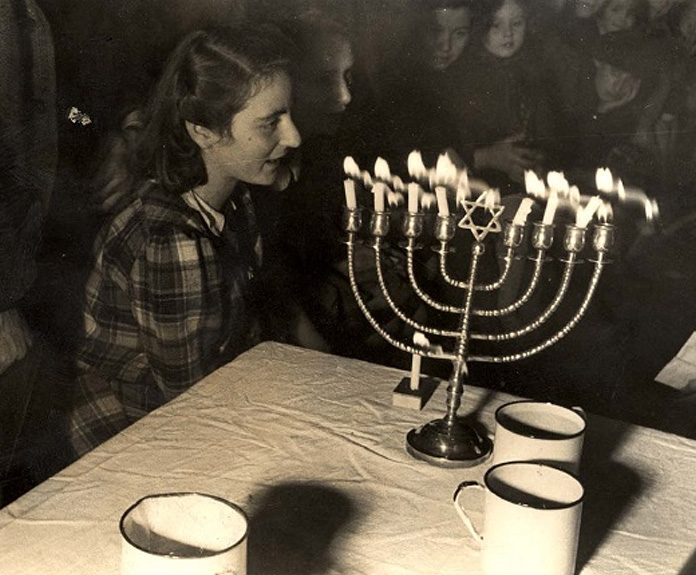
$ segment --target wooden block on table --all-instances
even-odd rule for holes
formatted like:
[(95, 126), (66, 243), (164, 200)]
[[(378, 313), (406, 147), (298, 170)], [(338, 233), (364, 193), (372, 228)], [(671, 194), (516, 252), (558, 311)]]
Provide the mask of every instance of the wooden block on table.
[(420, 378), (419, 387), (416, 391), (410, 388), (410, 377), (403, 378), (393, 392), (392, 398), (392, 402), (394, 406), (420, 410), (425, 406), (436, 390), (441, 380), (431, 377), (425, 376)]

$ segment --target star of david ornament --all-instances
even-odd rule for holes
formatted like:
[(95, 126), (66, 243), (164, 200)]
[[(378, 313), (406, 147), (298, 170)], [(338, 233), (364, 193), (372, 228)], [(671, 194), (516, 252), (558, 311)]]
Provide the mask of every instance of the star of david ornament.
[[(458, 224), (458, 227), (469, 230), (472, 234), (476, 241), (480, 242), (490, 233), (498, 233), (502, 231), (500, 221), (500, 217), (504, 210), (504, 206), (495, 206), (487, 205), (484, 193), (474, 201), (467, 200), (463, 202), (464, 216)], [(478, 208), (482, 208), (491, 216), (486, 225), (480, 225), (475, 222), (473, 217)]]

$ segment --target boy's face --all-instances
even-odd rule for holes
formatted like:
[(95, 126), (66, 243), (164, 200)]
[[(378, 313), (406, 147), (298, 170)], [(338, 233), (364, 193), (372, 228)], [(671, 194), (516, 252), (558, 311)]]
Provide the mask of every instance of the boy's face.
[(605, 62), (595, 60), (596, 71), (595, 78), (595, 85), (596, 91), (601, 103), (614, 106), (621, 105), (629, 102), (634, 99), (637, 94), (640, 87), (641, 80), (630, 73)]
[(455, 8), (446, 8), (434, 10), (430, 13), (430, 21), (425, 31), (424, 38), (424, 59), (427, 66), (434, 70), (444, 70), (453, 64), (463, 53), (470, 40), (471, 18), (470, 10), (464, 6)]

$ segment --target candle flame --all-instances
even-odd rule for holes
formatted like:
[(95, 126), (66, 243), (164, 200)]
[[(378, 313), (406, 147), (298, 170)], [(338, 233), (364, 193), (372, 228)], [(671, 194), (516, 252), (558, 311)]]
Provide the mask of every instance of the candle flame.
[(619, 201), (624, 202), (626, 201), (626, 191), (624, 187), (624, 185), (621, 179), (619, 179), (617, 183), (617, 185), (616, 190)]
[(424, 191), (421, 198), (421, 206), (425, 209), (429, 209), (436, 205), (437, 201), (435, 194), (430, 192)]
[(404, 203), (404, 197), (402, 193), (398, 191), (393, 191), (387, 188), (387, 200), (390, 207), (393, 207), (401, 205)]
[(500, 193), (498, 189), (489, 189), (485, 196), (484, 204), (487, 209), (492, 209), (500, 204)]
[(430, 341), (428, 339), (423, 333), (416, 331), (413, 336), (413, 341), (414, 345), (427, 349), (430, 345)]
[(438, 157), (435, 170), (435, 184), (438, 185), (450, 186), (454, 187), (456, 185), (458, 177), (458, 171), (456, 166), (447, 153), (445, 152)]
[(570, 187), (568, 195), (568, 203), (575, 208), (579, 208), (581, 201), (581, 194), (579, 188), (574, 185)]
[(456, 196), (455, 200), (457, 205), (463, 205), (464, 201), (471, 196), (471, 190), (469, 182), (468, 173), (465, 167), (460, 173), (459, 178), (457, 185)]
[(360, 177), (360, 169), (358, 165), (352, 156), (347, 156), (344, 160), (343, 166), (345, 174), (352, 178), (359, 179)]
[(605, 223), (610, 223), (613, 218), (613, 209), (610, 202), (604, 200), (597, 210), (597, 217), (600, 222)]
[(656, 200), (646, 200), (644, 205), (645, 209), (645, 217), (648, 222), (653, 222), (659, 218), (659, 208), (658, 204)]
[(549, 188), (558, 192), (561, 197), (566, 197), (569, 193), (569, 184), (563, 172), (551, 171), (547, 175), (547, 181)]
[(402, 179), (397, 175), (398, 176), (393, 176), (392, 181), (392, 185), (395, 191), (399, 192), (403, 192), (406, 188), (406, 187)]
[(423, 162), (421, 151), (415, 150), (409, 154), (407, 163), (409, 175), (414, 179), (422, 181), (427, 179), (427, 170)]
[(612, 193), (614, 190), (614, 181), (613, 176), (609, 168), (598, 168), (596, 172), (595, 178), (595, 182), (597, 190), (601, 192), (608, 193)]
[(374, 169), (374, 174), (376, 178), (384, 182), (389, 182), (391, 179), (391, 174), (389, 166), (386, 160), (380, 157), (378, 157), (375, 162)]
[(525, 183), (525, 187), (527, 194), (537, 198), (542, 199), (546, 197), (546, 188), (542, 179), (541, 180), (533, 170), (526, 170), (524, 174)]

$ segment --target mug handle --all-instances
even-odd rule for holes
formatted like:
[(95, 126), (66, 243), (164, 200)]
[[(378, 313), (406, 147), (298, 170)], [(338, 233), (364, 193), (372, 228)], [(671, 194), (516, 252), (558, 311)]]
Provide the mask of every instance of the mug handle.
[(483, 485), (476, 481), (465, 481), (460, 483), (456, 489), (453, 496), (453, 503), (456, 511), (474, 539), (481, 543), (483, 540), (483, 535), (479, 532), (466, 512), (459, 502), (459, 498), (465, 489), (470, 488), (476, 488), (485, 489)]
[(575, 412), (579, 415), (586, 421), (587, 421), (587, 415), (585, 411), (582, 407), (578, 406), (572, 406), (570, 409)]

